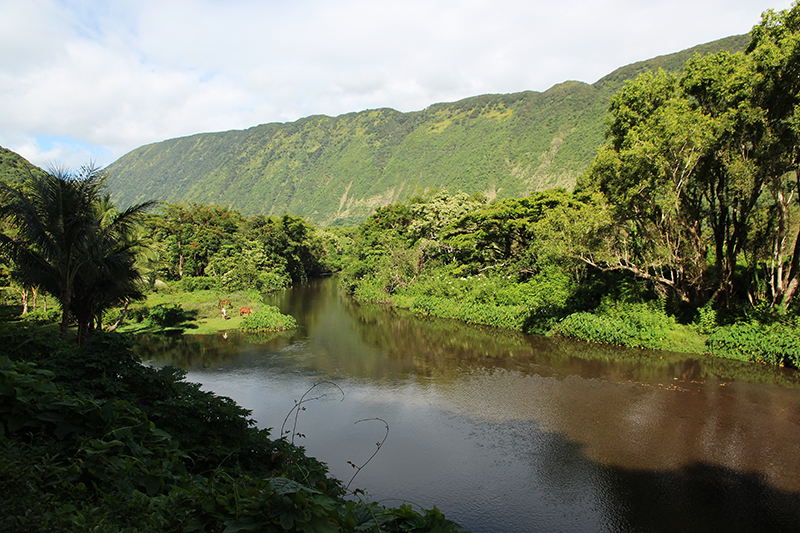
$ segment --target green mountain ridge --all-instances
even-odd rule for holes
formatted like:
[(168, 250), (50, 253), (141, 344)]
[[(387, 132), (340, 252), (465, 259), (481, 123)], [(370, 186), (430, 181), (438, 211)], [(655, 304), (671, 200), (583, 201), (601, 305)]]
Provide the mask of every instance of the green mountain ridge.
[(175, 203), (188, 202), (227, 205), (247, 215), (292, 213), (322, 225), (356, 224), (380, 206), (405, 199), (432, 188), (483, 194), (490, 198), (518, 197), (553, 187), (572, 188), (604, 140), (605, 118), (611, 95), (639, 73), (660, 68), (677, 71), (692, 54), (745, 50), (749, 35), (731, 37), (672, 54), (622, 67), (592, 84), (569, 80), (543, 92), (527, 91), (510, 94), (480, 95), (455, 102), (434, 104), (421, 111), (403, 113), (386, 107), (336, 116), (314, 115), (289, 123), (269, 123), (242, 130), (198, 134), (145, 145), (125, 155), (108, 167), (108, 182), (118, 204), (127, 205), (150, 199)]
[(40, 168), (34, 165), (18, 154), (0, 146), (0, 182), (11, 183), (23, 182), (33, 175), (39, 174), (43, 172)]

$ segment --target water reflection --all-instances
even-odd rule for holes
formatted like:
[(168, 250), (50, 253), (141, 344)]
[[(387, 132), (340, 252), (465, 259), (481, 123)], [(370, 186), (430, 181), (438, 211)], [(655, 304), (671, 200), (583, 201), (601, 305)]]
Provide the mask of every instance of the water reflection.
[(261, 338), (241, 335), (237, 330), (213, 335), (185, 335), (177, 336), (143, 335), (138, 336), (139, 341), (134, 350), (143, 361), (150, 361), (173, 365), (185, 369), (214, 367), (229, 361), (239, 360), (243, 356), (259, 350), (258, 344), (269, 350), (279, 351), (291, 342), (287, 336), (277, 334)]
[(333, 473), (344, 480), (353, 475), (347, 462), (370, 456), (383, 428), (352, 426), (355, 420), (379, 416), (390, 423), (391, 436), (374, 461), (359, 476), (355, 485), (368, 489), (373, 498), (403, 497), (429, 507), (435, 505), (474, 531), (729, 531), (796, 530), (800, 514), (800, 390), (795, 372), (678, 354), (648, 353), (469, 327), (451, 321), (423, 320), (380, 306), (363, 306), (340, 298), (334, 280), (325, 280), (273, 296), (270, 302), (298, 319), (299, 330), (255, 343), (234, 333), (151, 341), (140, 346), (142, 358), (187, 367), (190, 378), (249, 407), (262, 427), (278, 427), (293, 403), (312, 383), (330, 378), (345, 390), (345, 402), (320, 402), (303, 413), (298, 430), (309, 437), (300, 444), (329, 464)]

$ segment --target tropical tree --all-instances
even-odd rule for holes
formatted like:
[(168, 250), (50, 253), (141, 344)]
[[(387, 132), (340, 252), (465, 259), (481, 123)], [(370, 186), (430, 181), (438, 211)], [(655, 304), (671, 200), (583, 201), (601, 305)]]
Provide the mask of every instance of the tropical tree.
[(186, 276), (200, 277), (205, 275), (212, 257), (226, 246), (234, 244), (240, 227), (245, 223), (240, 213), (227, 207), (191, 203), (189, 204), (166, 204), (161, 215), (153, 217), (149, 224), (153, 227), (153, 239), (164, 244), (166, 261), (171, 279), (181, 279)]
[[(481, 205), (462, 216), (447, 229), (447, 241), (455, 250), (459, 261), (465, 264), (471, 263), (482, 271), (489, 269), (506, 268), (519, 274), (521, 279), (536, 273), (539, 256), (552, 256), (552, 250), (544, 249), (556, 240), (544, 226), (543, 221), (556, 213), (562, 213), (565, 209), (571, 213), (583, 205), (572, 194), (563, 189), (554, 189), (534, 193), (524, 198), (503, 200), (490, 205)], [(559, 249), (569, 243), (558, 242)]]
[[(800, 22), (800, 6), (797, 2), (790, 10), (765, 12), (759, 25), (754, 27), (746, 54), (719, 53), (690, 59), (680, 77), (663, 73), (642, 75), (613, 97), (610, 110), (609, 145), (600, 150), (582, 187), (601, 191), (612, 207), (612, 248), (619, 258), (616, 268), (626, 269), (675, 289), (685, 300), (692, 296), (702, 301), (709, 295), (724, 307), (734, 294), (765, 298), (774, 307), (786, 310), (800, 287), (800, 177)], [(744, 252), (747, 266), (740, 260)], [(766, 277), (759, 274), (766, 267)]]
[(0, 249), (12, 262), (11, 276), (23, 284), (41, 287), (58, 299), (62, 306), (61, 337), (65, 337), (71, 312), (78, 320), (79, 328), (78, 342), (82, 343), (91, 332), (92, 322), (103, 310), (129, 296), (140, 295), (134, 286), (139, 276), (133, 265), (138, 244), (133, 237), (132, 228), (140, 214), (152, 206), (152, 201), (131, 207), (120, 213), (114, 212), (105, 193), (104, 177), (100, 168), (89, 163), (75, 172), (63, 167), (54, 168), (44, 175), (34, 177), (20, 187), (2, 186), (3, 203), (0, 209), (0, 217), (10, 222), (17, 231), (14, 235), (0, 234)]
[(680, 82), (683, 93), (682, 98), (690, 102), (707, 122), (711, 131), (711, 138), (694, 179), (702, 200), (701, 210), (698, 214), (698, 222), (709, 228), (714, 261), (714, 297), (724, 304), (734, 292), (733, 279), (740, 254), (744, 251), (751, 237), (757, 211), (765, 208), (763, 196), (765, 179), (755, 163), (758, 155), (764, 148), (763, 136), (764, 110), (752, 102), (752, 66), (748, 57), (743, 54), (721, 53), (692, 58), (687, 64)]
[(627, 84), (612, 100), (608, 133), (610, 145), (600, 150), (589, 171), (588, 180), (580, 186), (600, 190), (613, 207), (614, 240), (607, 242), (616, 261), (606, 263), (605, 268), (626, 270), (673, 290), (684, 301), (690, 301), (702, 285), (707, 253), (701, 218), (703, 210), (703, 189), (699, 176), (702, 162), (714, 139), (714, 125), (708, 116), (683, 94), (677, 77), (662, 71), (641, 75)]
[(129, 301), (145, 297), (143, 291), (147, 285), (137, 266), (137, 257), (141, 252), (143, 247), (138, 238), (137, 227), (141, 212), (155, 205), (155, 201), (130, 207), (120, 213), (111, 203), (108, 195), (94, 205), (96, 226), (94, 233), (85, 250), (86, 255), (84, 264), (74, 281), (71, 307), (78, 323), (78, 345), (90, 337), (95, 330), (101, 327), (103, 311), (121, 305), (127, 306)]
[(764, 13), (761, 23), (753, 28), (747, 52), (753, 63), (752, 92), (753, 103), (764, 110), (762, 141), (763, 148), (756, 159), (757, 168), (764, 177), (773, 204), (774, 222), (772, 234), (770, 281), (774, 304), (786, 310), (800, 289), (800, 227), (796, 219), (800, 198), (800, 174), (797, 167), (800, 162), (800, 5), (796, 1), (791, 9), (778, 12), (769, 10)]

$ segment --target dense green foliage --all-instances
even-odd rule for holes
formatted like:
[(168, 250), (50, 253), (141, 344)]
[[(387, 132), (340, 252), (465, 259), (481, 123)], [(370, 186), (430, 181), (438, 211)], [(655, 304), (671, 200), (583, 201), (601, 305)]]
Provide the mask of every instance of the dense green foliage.
[(738, 323), (716, 329), (709, 339), (708, 344), (714, 354), (739, 360), (788, 366), (796, 368), (800, 367), (800, 336), (796, 324), (778, 324)]
[(298, 326), (293, 316), (282, 314), (278, 308), (274, 306), (265, 306), (244, 317), (239, 325), (239, 329), (246, 333), (254, 333), (283, 331), (293, 329)]
[(97, 336), (83, 349), (42, 341), (19, 329), (3, 327), (0, 331), (0, 470), (3, 474), (0, 489), (3, 508), (0, 526), (10, 532), (67, 531), (231, 531), (254, 530), (320, 532), (357, 531), (461, 531), (435, 509), (418, 513), (406, 505), (393, 509), (356, 500), (345, 501), (343, 485), (327, 476), (327, 468), (284, 439), (270, 440), (268, 431), (256, 429), (248, 411), (228, 399), (200, 390), (199, 385), (185, 382), (183, 372), (171, 367), (156, 370), (139, 363), (119, 336)]
[[(795, 73), (800, 52), (800, 5), (791, 10), (779, 13), (767, 12), (754, 32), (746, 53), (694, 55), (678, 73), (647, 72), (626, 83), (610, 100), (607, 140), (572, 194), (561, 188), (542, 191), (523, 198), (486, 202), (483, 198), (437, 192), (381, 208), (361, 226), (354, 242), (352, 260), (345, 270), (345, 288), (360, 300), (392, 303), (420, 314), (459, 319), (469, 323), (563, 336), (632, 347), (700, 351), (704, 335), (714, 333), (708, 347), (715, 354), (796, 367), (796, 294), (800, 280), (800, 176), (797, 172), (800, 90)], [(728, 324), (750, 320), (752, 309), (760, 309), (759, 324), (749, 328)], [(748, 334), (759, 339), (763, 349), (739, 341)], [(767, 326), (779, 318), (787, 327)]]
[(626, 270), (648, 278), (691, 304), (702, 304), (710, 295), (724, 307), (737, 298), (767, 301), (786, 310), (797, 292), (800, 269), (800, 240), (797, 159), (798, 130), (796, 113), (800, 102), (800, 88), (795, 75), (798, 50), (798, 6), (788, 12), (766, 14), (761, 24), (755, 27), (747, 53), (721, 53), (691, 58), (680, 76), (663, 73), (640, 75), (612, 98), (608, 135), (611, 144), (601, 150), (579, 188), (601, 193), (609, 206), (608, 221), (591, 236), (603, 242), (602, 249), (581, 254), (582, 260), (604, 268)]
[[(353, 258), (344, 272), (344, 288), (360, 300), (391, 303), (420, 315), (457, 319), (468, 323), (542, 334), (553, 334), (624, 346), (693, 351), (703, 349), (696, 330), (700, 328), (700, 312), (691, 313), (666, 297), (659, 298), (650, 283), (637, 281), (633, 275), (601, 270), (587, 265), (568, 248), (561, 246), (566, 223), (570, 234), (591, 223), (590, 213), (598, 209), (596, 197), (555, 190), (538, 193), (525, 198), (487, 204), (464, 196), (439, 193), (381, 209), (363, 224), (353, 246)], [(678, 323), (676, 312), (685, 321), (697, 321), (692, 327)]]
[(691, 334), (691, 329), (677, 323), (675, 317), (669, 315), (654, 302), (640, 303), (629, 303), (605, 301), (593, 312), (578, 312), (568, 316), (553, 328), (552, 334), (569, 338), (575, 338), (592, 342), (640, 348), (659, 349), (678, 346), (680, 341), (671, 342), (671, 338), (680, 335), (682, 328), (685, 334)]
[(20, 183), (34, 176), (39, 176), (45, 173), (41, 169), (33, 165), (19, 155), (5, 148), (0, 147), (0, 183)]
[(227, 291), (254, 290), (262, 293), (284, 288), (294, 282), (318, 276), (330, 269), (324, 261), (331, 236), (299, 218), (288, 215), (280, 217), (266, 217), (259, 215), (248, 218), (229, 208), (196, 204), (182, 205), (167, 204), (160, 214), (153, 215), (146, 221), (145, 231), (153, 244), (148, 261), (151, 282), (158, 279), (168, 282), (186, 279), (184, 288), (191, 290), (216, 288)]
[[(76, 194), (81, 201), (71, 208), (74, 218), (58, 216), (64, 209), (47, 205), (35, 211), (43, 223), (28, 224), (23, 216), (35, 202), (28, 202), (27, 189), (7, 188), (7, 193), (23, 207), (18, 209), (12, 201), (0, 212), (9, 214), (0, 242), (4, 246), (6, 263), (1, 265), (4, 298), (21, 299), (26, 321), (51, 321), (56, 310), (62, 310), (62, 331), (76, 321), (79, 325), (79, 341), (85, 340), (105, 323), (107, 330), (134, 323), (137, 331), (170, 330), (174, 332), (195, 327), (198, 319), (222, 318), (223, 301), (230, 318), (241, 306), (258, 308), (262, 295), (339, 268), (349, 239), (345, 230), (321, 230), (296, 216), (246, 218), (233, 209), (201, 205), (164, 205), (160, 212), (141, 217), (139, 205), (118, 215), (106, 198), (97, 198), (103, 178), (98, 173), (90, 179), (63, 180), (47, 175), (55, 186), (90, 190), (91, 194)], [(44, 232), (43, 240), (35, 241), (35, 234), (20, 240), (18, 227), (36, 230), (63, 223), (63, 227)], [(292, 326), (280, 321), (265, 328), (283, 330)], [(47, 305), (48, 294), (68, 305)], [(200, 300), (186, 295), (207, 291)], [(50, 194), (47, 198), (64, 199), (67, 195)], [(35, 192), (34, 199), (46, 196)], [(42, 273), (39, 265), (49, 265)]]
[(324, 225), (358, 224), (377, 207), (405, 200), (421, 191), (437, 188), (501, 198), (518, 197), (553, 187), (572, 187), (580, 173), (588, 166), (602, 141), (604, 115), (612, 94), (641, 71), (659, 68), (679, 70), (693, 52), (741, 51), (748, 41), (740, 35), (689, 50), (624, 67), (591, 85), (573, 81), (559, 84), (542, 93), (530, 91), (505, 95), (483, 95), (451, 103), (438, 103), (418, 112), (402, 113), (389, 109), (371, 110), (334, 117), (312, 116), (287, 124), (265, 124), (245, 130), (202, 134), (145, 145), (120, 158), (108, 168), (110, 183), (122, 205), (152, 198), (170, 202), (224, 203), (246, 214), (282, 215), (286, 211)]
[(104, 175), (94, 166), (84, 166), (76, 172), (60, 169), (34, 176), (21, 184), (10, 185), (0, 184), (0, 218), (9, 230), (0, 232), (0, 252), (9, 263), (8, 276), (24, 288), (40, 288), (57, 298), (62, 308), (61, 337), (65, 336), (71, 313), (77, 320), (79, 345), (92, 334), (104, 311), (111, 307), (142, 296), (139, 272), (135, 263), (140, 244), (134, 233), (136, 222), (143, 212), (152, 206), (152, 202), (137, 204), (120, 213), (110, 203), (105, 191)]

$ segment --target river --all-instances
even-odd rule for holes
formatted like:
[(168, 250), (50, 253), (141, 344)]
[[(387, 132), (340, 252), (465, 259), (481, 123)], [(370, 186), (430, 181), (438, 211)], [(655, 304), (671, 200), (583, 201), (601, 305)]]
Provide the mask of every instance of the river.
[(794, 371), (696, 356), (615, 348), (467, 326), (451, 321), (423, 319), (379, 306), (358, 304), (341, 296), (334, 277), (268, 296), (268, 302), (298, 319), (297, 331), (254, 341), (236, 333), (151, 340), (139, 347), (140, 357), (154, 365), (173, 364), (187, 369), (189, 379), (250, 409), (256, 422), (277, 437), (282, 429), (310, 454), (327, 463), (333, 475), (366, 492), (367, 498), (394, 506), (406, 501), (426, 508), (437, 507), (449, 517), (475, 533), (555, 531), (800, 531), (800, 380)]

